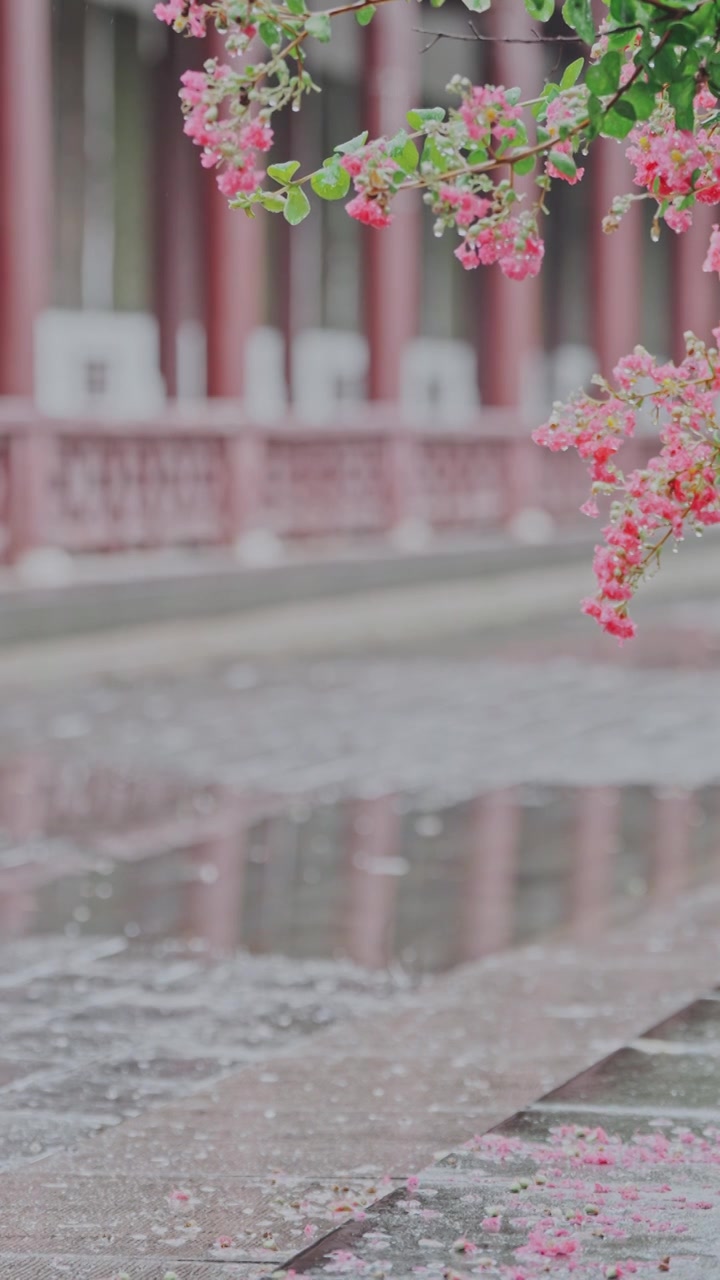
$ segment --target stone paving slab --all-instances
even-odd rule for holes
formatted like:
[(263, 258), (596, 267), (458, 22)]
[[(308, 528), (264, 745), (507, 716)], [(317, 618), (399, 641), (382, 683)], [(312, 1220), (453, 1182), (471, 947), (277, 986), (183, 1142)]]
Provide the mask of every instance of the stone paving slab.
[[(148, 1260), (154, 1228), (165, 1229), (168, 1194), (175, 1188), (210, 1186), (201, 1238), (177, 1262), (195, 1258), (223, 1274), (229, 1263), (248, 1259), (233, 1252), (213, 1262), (206, 1257), (213, 1232), (235, 1232), (244, 1219), (236, 1197), (248, 1194), (249, 1204), (265, 1215), (279, 1246), (268, 1266), (284, 1262), (304, 1245), (307, 1226), (321, 1237), (332, 1224), (317, 1203), (298, 1211), (296, 1187), (318, 1187), (327, 1195), (359, 1180), (368, 1197), (384, 1194), (383, 1174), (402, 1184), (435, 1158), (460, 1149), (473, 1133), (485, 1132), (609, 1051), (636, 1039), (682, 1004), (704, 997), (720, 971), (720, 937), (716, 928), (720, 891), (705, 891), (588, 946), (546, 945), (497, 956), (437, 979), (383, 1007), (365, 1002), (362, 1015), (292, 1041), (271, 1041), (254, 1060), (228, 1070), (226, 1077), (166, 1104), (141, 1099), (141, 1113), (87, 1139), (76, 1132), (63, 1153), (43, 1158), (43, 1147), (22, 1154), (34, 1163), (2, 1176), (0, 1190), (5, 1216), (0, 1237), (0, 1255), (92, 1256), (98, 1246), (113, 1258)], [(113, 976), (113, 960), (83, 959), (65, 943), (59, 950), (81, 986), (77, 996), (96, 1003), (104, 1021), (111, 1022), (109, 992), (126, 997), (128, 970), (121, 981)], [(45, 942), (42, 960), (24, 948), (25, 983), (40, 994), (35, 1013), (41, 1018), (45, 1000), (71, 1000), (75, 982), (48, 976), (52, 958)], [(178, 969), (166, 973), (164, 989), (176, 1010), (162, 1028), (168, 1053), (175, 1019), (186, 1017), (187, 995), (201, 992), (193, 967), (176, 957)], [(27, 1108), (20, 1117), (37, 1134), (51, 1113)], [(209, 1007), (223, 995), (220, 978), (205, 991)], [(7, 983), (8, 1007), (20, 1009), (19, 988)], [(214, 1032), (208, 1022), (199, 1043), (206, 1054)], [(101, 1247), (77, 1222), (95, 1222)], [(147, 957), (130, 957), (137, 978)], [(584, 1104), (577, 1123), (595, 1123)], [(634, 1051), (643, 1062), (655, 1062), (659, 1055)], [(78, 1206), (78, 1219), (67, 1213), (68, 1203)], [(7, 1099), (15, 1088), (11, 1083), (0, 1096)], [(234, 970), (221, 970), (226, 984)], [(99, 978), (97, 993), (88, 973)], [(167, 1254), (162, 1240), (152, 1246)]]
[(719, 781), (720, 670), (625, 669), (597, 663), (425, 658), (418, 658), (327, 659), (305, 662), (247, 660), (191, 670), (182, 676), (140, 674), (132, 681), (115, 676), (38, 691), (30, 700), (24, 692), (5, 692), (0, 707), (0, 738), (7, 752), (38, 748), (77, 768), (105, 765), (130, 775), (146, 769), (154, 774), (161, 759), (164, 772), (194, 783), (293, 796), (422, 791), (439, 803), (476, 795), (480, 788), (524, 784), (643, 784), (693, 788)]
[(51, 1258), (40, 1254), (22, 1254), (0, 1253), (0, 1280), (253, 1280), (262, 1275), (265, 1268), (260, 1264), (213, 1263), (181, 1262), (168, 1258), (157, 1257), (139, 1262), (134, 1260), (131, 1264), (119, 1257), (96, 1260), (83, 1255), (55, 1255)]
[(656, 1026), (642, 1038), (658, 1046), (664, 1045), (666, 1051), (677, 1044), (686, 1052), (697, 1048), (703, 1053), (720, 1053), (720, 995), (714, 994), (712, 999), (702, 999), (694, 1002), (682, 1011)]
[(557, 1108), (568, 1106), (579, 1109), (586, 1103), (611, 1115), (616, 1108), (647, 1113), (661, 1109), (664, 1114), (687, 1114), (689, 1109), (712, 1112), (720, 1111), (720, 1064), (717, 1057), (694, 1054), (682, 1056), (640, 1051), (633, 1048), (625, 1048), (546, 1096), (545, 1103)]
[(6, 1184), (0, 1207), (0, 1239), (5, 1252), (19, 1252), (24, 1248), (48, 1256), (59, 1253), (113, 1256), (121, 1251), (128, 1262), (156, 1254), (183, 1260), (263, 1262), (267, 1265), (287, 1252), (308, 1223), (320, 1223), (326, 1231), (333, 1222), (344, 1220), (349, 1212), (362, 1210), (380, 1194), (377, 1183), (356, 1178), (347, 1183), (280, 1177), (263, 1181), (229, 1177), (212, 1177), (204, 1169), (201, 1177), (185, 1178), (179, 1188), (167, 1177), (101, 1175), (70, 1168), (62, 1172), (43, 1162)]
[[(290, 1262), (291, 1270), (315, 1276), (357, 1275), (440, 1278), (497, 1277), (506, 1280), (538, 1280), (548, 1273), (558, 1277), (619, 1277), (665, 1273), (700, 1280), (720, 1273), (720, 1066), (717, 1057), (686, 1053), (677, 1033), (681, 1026), (719, 1032), (720, 1000), (705, 999), (651, 1029), (644, 1038), (645, 1050), (622, 1048), (534, 1105), (474, 1139), (375, 1204), (362, 1223), (352, 1222)], [(662, 1039), (667, 1028), (675, 1039)]]

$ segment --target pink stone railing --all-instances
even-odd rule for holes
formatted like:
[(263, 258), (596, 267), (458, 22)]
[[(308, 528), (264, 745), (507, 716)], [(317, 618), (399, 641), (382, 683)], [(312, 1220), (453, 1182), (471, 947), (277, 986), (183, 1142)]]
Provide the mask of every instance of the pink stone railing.
[[(389, 533), (408, 520), (420, 520), (438, 530), (499, 530), (527, 507), (544, 508), (559, 526), (579, 523), (578, 507), (587, 489), (584, 471), (573, 454), (550, 455), (531, 444), (529, 430), (512, 410), (483, 410), (472, 429), (410, 429), (391, 406), (372, 406), (335, 426), (319, 429), (294, 421), (260, 425), (242, 421), (237, 405), (207, 402), (192, 417), (171, 410), (161, 419), (140, 423), (42, 420), (26, 403), (0, 402), (0, 559), (13, 562), (35, 547), (56, 546), (71, 552), (105, 552), (147, 548), (233, 545), (252, 530), (265, 529), (284, 539)], [(642, 442), (634, 450), (633, 466), (643, 459)]]

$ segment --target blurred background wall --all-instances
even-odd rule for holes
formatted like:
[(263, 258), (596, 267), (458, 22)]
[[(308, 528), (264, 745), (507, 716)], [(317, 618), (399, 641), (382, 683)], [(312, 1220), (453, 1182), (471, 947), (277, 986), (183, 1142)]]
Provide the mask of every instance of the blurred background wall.
[[(652, 246), (639, 208), (610, 242), (598, 228), (613, 192), (631, 185), (620, 147), (607, 143), (590, 162), (585, 182), (572, 190), (558, 183), (551, 198), (546, 264), (538, 284), (518, 286), (485, 269), (466, 274), (454, 259), (450, 239), (435, 240), (431, 217), (417, 200), (409, 200), (385, 235), (359, 228), (338, 205), (323, 205), (296, 231), (270, 216), (253, 221), (227, 211), (182, 133), (177, 91), (179, 74), (209, 53), (195, 40), (181, 40), (152, 17), (152, 0), (27, 0), (22, 6), (4, 5), (1, 21), (4, 86), (0, 242), (3, 274), (0, 364), (2, 394), (32, 396), (38, 387), (49, 408), (66, 397), (42, 343), (33, 361), (38, 316), (51, 309), (51, 334), (81, 356), (92, 347), (95, 313), (107, 318), (105, 345), (148, 344), (148, 316), (158, 323), (158, 349), (138, 373), (147, 383), (134, 391), (151, 409), (163, 397), (245, 397), (257, 413), (275, 414), (288, 396), (311, 414), (330, 415), (336, 403), (402, 397), (411, 409), (453, 398), (447, 386), (455, 382), (458, 414), (479, 404), (532, 404), (612, 359), (638, 336), (663, 355), (676, 351), (684, 328), (714, 320), (718, 287), (696, 270), (708, 225), (680, 239), (667, 232)], [(571, 46), (487, 44), (440, 39), (430, 50), (418, 27), (469, 35), (464, 6), (451, 0), (442, 11), (400, 4), (379, 12), (369, 29), (338, 21), (332, 44), (313, 53), (314, 71), (324, 90), (278, 126), (277, 153), (313, 165), (365, 124), (385, 133), (402, 125), (407, 107), (446, 101), (445, 85), (453, 73), (533, 88), (579, 52)], [(484, 27), (499, 34), (529, 34), (521, 5), (504, 2)], [(87, 355), (84, 392), (100, 402), (112, 372)]]
[[(25, 0), (0, 7), (0, 416), (18, 431), (25, 421), (158, 423), (167, 420), (207, 425), (222, 408), (226, 422), (328, 430), (373, 423), (390, 408), (405, 428), (481, 435), (538, 420), (551, 400), (586, 382), (640, 339), (661, 355), (677, 354), (688, 326), (707, 336), (718, 318), (718, 281), (700, 271), (714, 211), (702, 207), (691, 233), (652, 244), (644, 208), (636, 205), (614, 237), (602, 236), (601, 220), (616, 192), (631, 189), (631, 172), (617, 143), (600, 143), (586, 162), (586, 180), (572, 188), (557, 182), (544, 228), (548, 249), (541, 278), (521, 285), (504, 279), (496, 268), (465, 272), (452, 256), (452, 238), (434, 239), (431, 216), (418, 199), (399, 200), (395, 224), (383, 233), (359, 227), (338, 204), (314, 203), (313, 215), (295, 230), (270, 214), (252, 219), (230, 211), (182, 130), (177, 83), (184, 68), (201, 63), (217, 47), (178, 37), (152, 17), (152, 0)], [(579, 53), (572, 44), (432, 40), (427, 31), (469, 36), (468, 12), (458, 0), (442, 8), (400, 4), (381, 9), (368, 29), (338, 21), (332, 43), (313, 50), (313, 71), (324, 91), (278, 123), (276, 155), (317, 166), (336, 144), (368, 125), (373, 133), (394, 133), (411, 107), (447, 101), (445, 87), (453, 73), (534, 90)], [(48, 541), (85, 549), (152, 543), (157, 534), (127, 532), (136, 516), (124, 511), (125, 532), (87, 532), (112, 493), (125, 492), (148, 461), (128, 447), (124, 457), (66, 437), (44, 464), (56, 496), (65, 485), (66, 511), (38, 528), (49, 481), (28, 443), (10, 441), (5, 489), (16, 494), (5, 514), (0, 484), (0, 532), (17, 550)], [(217, 507), (223, 462), (199, 445), (155, 466), (195, 476), (198, 511)], [(504, 0), (482, 19), (486, 35), (526, 39), (532, 33), (520, 0)], [(243, 505), (246, 528), (254, 473), (246, 455), (228, 464), (241, 476), (238, 493), (221, 498), (227, 509)], [(173, 539), (225, 538), (225, 534), (179, 513)], [(457, 488), (472, 468), (465, 444), (445, 467)], [(99, 474), (92, 512), (72, 513)], [(331, 462), (336, 471), (376, 466), (366, 458)], [(368, 478), (356, 486), (357, 507), (372, 505)], [(292, 482), (301, 486), (316, 463), (308, 454)], [(463, 510), (489, 512), (472, 487)], [(477, 456), (474, 475), (487, 475), (487, 461)], [(145, 505), (157, 508), (156, 489), (149, 485)], [(6, 463), (0, 439), (0, 481)]]

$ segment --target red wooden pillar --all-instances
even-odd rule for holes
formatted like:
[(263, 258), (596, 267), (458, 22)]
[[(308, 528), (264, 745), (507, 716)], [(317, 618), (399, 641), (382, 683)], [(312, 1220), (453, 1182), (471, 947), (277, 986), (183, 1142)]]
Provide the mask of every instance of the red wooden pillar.
[[(483, 351), (481, 355), (483, 399), (490, 405), (515, 407), (523, 403), (524, 386), (542, 348), (541, 304), (541, 282), (540, 278), (518, 282), (507, 279), (497, 266), (478, 269), (487, 273), (484, 277), (483, 303), (486, 319), (482, 334)], [(491, 77), (494, 83), (509, 88), (521, 85), (524, 97), (531, 97), (543, 86), (543, 45), (497, 43), (491, 46)], [(516, 4), (500, 4), (492, 7), (489, 14), (494, 35), (501, 37), (524, 37), (529, 34), (531, 25), (523, 6)], [(527, 191), (527, 204), (537, 191), (530, 178), (518, 182), (518, 189)]]
[(633, 190), (633, 174), (622, 144), (610, 139), (598, 139), (593, 145), (591, 157), (592, 223), (590, 244), (592, 277), (592, 300), (593, 340), (601, 374), (609, 377), (619, 357), (632, 351), (639, 340), (641, 331), (642, 251), (643, 230), (639, 205), (633, 204), (615, 231), (607, 235), (602, 229), (603, 219), (609, 211), (614, 197)]
[(213, 950), (228, 953), (240, 945), (246, 853), (246, 816), (228, 800), (228, 810), (220, 829), (196, 850), (196, 862), (200, 864), (198, 879), (192, 884), (188, 907), (188, 922), (191, 933), (205, 940)]
[(0, 5), (0, 394), (30, 397), (33, 393), (33, 343), (36, 316), (48, 305), (51, 295), (52, 247), (52, 73), (50, 0), (24, 0), (18, 4), (6, 1)]
[[(366, 320), (370, 349), (370, 396), (376, 400), (395, 400), (398, 395), (402, 352), (407, 342), (415, 336), (418, 318), (421, 259), (420, 223), (422, 208), (419, 193), (405, 193), (393, 202), (394, 222), (389, 228), (363, 230), (366, 283)], [(403, 4), (393, 4), (379, 9), (367, 31), (367, 122), (371, 137), (391, 136), (406, 125), (406, 111), (420, 104), (419, 62), (413, 26), (417, 25), (415, 9)]]
[(388, 795), (353, 803), (350, 807), (348, 905), (346, 944), (349, 957), (356, 963), (371, 968), (383, 968), (391, 962), (393, 955), (395, 914), (398, 882), (397, 871), (391, 860), (397, 856), (401, 837), (400, 820), (395, 796)]
[(463, 960), (471, 961), (511, 944), (514, 932), (514, 912), (517, 872), (517, 850), (520, 820), (520, 812), (516, 793), (511, 790), (501, 790), (481, 797), (475, 804), (471, 846), (463, 894), (461, 931)]
[(685, 354), (684, 333), (689, 329), (706, 342), (712, 342), (711, 330), (720, 323), (720, 283), (715, 273), (704, 273), (702, 268), (707, 251), (713, 225), (717, 220), (717, 209), (698, 203), (693, 212), (693, 225), (689, 231), (674, 238), (672, 264), (672, 286), (673, 294), (671, 312), (673, 331), (673, 354), (677, 360)]
[[(208, 394), (213, 397), (241, 398), (244, 388), (245, 346), (250, 333), (263, 322), (265, 306), (265, 238), (263, 213), (251, 218), (241, 211), (230, 209), (226, 199), (217, 189), (215, 172), (208, 173), (206, 214), (207, 350)], [(209, 41), (209, 55), (227, 61), (224, 43), (214, 32)]]
[(579, 807), (576, 844), (571, 872), (572, 878), (572, 906), (571, 929), (580, 938), (597, 935), (609, 922), (613, 888), (613, 865), (617, 849), (617, 830), (619, 814), (619, 793), (616, 787), (587, 787), (578, 792)]

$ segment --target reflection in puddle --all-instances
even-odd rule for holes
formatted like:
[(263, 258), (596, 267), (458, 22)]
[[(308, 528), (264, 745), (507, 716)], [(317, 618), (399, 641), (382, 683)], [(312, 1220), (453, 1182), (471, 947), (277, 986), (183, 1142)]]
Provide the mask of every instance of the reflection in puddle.
[(439, 971), (520, 942), (553, 935), (586, 938), (644, 904), (669, 902), (679, 891), (714, 875), (720, 847), (720, 787), (691, 792), (644, 787), (516, 788), (485, 793), (471, 801), (428, 813), (408, 797), (385, 795), (324, 805), (275, 803), (153, 776), (128, 778), (110, 770), (57, 764), (34, 753), (0, 765), (0, 935), (4, 940), (30, 934), (123, 934), (131, 940), (201, 939), (215, 950), (245, 949), (300, 958), (345, 957), (373, 969), (397, 962), (414, 971)]

